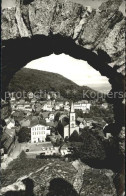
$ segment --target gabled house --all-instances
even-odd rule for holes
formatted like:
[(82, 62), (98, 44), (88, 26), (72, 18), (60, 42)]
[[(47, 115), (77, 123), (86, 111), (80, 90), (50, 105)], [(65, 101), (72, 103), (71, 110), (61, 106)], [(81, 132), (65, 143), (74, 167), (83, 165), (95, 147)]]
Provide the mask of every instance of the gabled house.
[(50, 113), (49, 116), (49, 120), (52, 121), (54, 120), (55, 116), (55, 114), (54, 113)]
[(15, 121), (12, 119), (10, 119), (7, 123), (7, 129), (11, 129), (15, 127)]

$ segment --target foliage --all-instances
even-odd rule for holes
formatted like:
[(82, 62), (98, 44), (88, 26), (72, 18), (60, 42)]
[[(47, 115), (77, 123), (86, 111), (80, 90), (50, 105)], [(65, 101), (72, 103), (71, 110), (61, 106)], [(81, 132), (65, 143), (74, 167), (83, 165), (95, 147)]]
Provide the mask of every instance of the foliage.
[(26, 127), (22, 127), (19, 132), (18, 135), (18, 140), (20, 143), (25, 142), (26, 142), (30, 141), (31, 137), (31, 130), (30, 129)]
[(60, 113), (61, 112), (57, 112), (54, 119), (54, 123), (56, 120), (58, 122), (59, 121)]
[(61, 136), (64, 137), (64, 128), (61, 122), (59, 121), (57, 128), (58, 131)]
[(23, 68), (15, 74), (13, 78), (11, 80), (8, 89), (11, 92), (25, 91), (26, 92), (36, 92), (42, 90), (43, 94), (42, 98), (44, 98), (44, 93), (46, 92), (53, 91), (57, 93), (60, 93), (60, 100), (62, 97), (65, 98), (75, 101), (82, 100), (83, 98), (83, 91), (87, 91), (88, 89), (89, 98), (90, 100), (90, 91), (93, 92), (91, 91), (95, 92), (95, 91), (86, 86), (81, 87), (70, 80), (58, 74), (54, 73), (47, 72), (43, 71), (29, 69), (27, 68)]
[(79, 135), (77, 131), (75, 130), (71, 135), (69, 139), (70, 142), (79, 142)]
[(63, 144), (63, 139), (62, 138), (58, 138), (57, 137), (56, 142), (54, 145), (58, 147), (58, 146), (62, 146)]
[(103, 119), (105, 119), (109, 117), (109, 118), (113, 119), (113, 112), (112, 107), (110, 107), (107, 109), (101, 108), (100, 105), (98, 106), (91, 106), (90, 112), (88, 113), (83, 114), (83, 117), (88, 118), (99, 117), (103, 117)]
[(80, 117), (83, 118), (84, 116), (84, 114), (82, 110), (77, 109), (75, 110), (76, 116), (76, 118)]

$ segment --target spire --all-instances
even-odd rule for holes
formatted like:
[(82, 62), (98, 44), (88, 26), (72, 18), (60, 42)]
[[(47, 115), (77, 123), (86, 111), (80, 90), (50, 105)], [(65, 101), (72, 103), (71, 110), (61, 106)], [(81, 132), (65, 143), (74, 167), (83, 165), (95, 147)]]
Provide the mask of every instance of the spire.
[(72, 101), (71, 105), (71, 109), (70, 112), (74, 112), (74, 105)]

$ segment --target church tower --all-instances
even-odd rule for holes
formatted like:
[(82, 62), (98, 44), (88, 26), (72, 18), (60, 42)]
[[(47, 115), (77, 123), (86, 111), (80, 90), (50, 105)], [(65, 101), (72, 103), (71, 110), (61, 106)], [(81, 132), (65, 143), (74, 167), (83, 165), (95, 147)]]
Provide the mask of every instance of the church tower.
[(75, 116), (74, 105), (72, 101), (71, 106), (70, 113), (70, 117), (69, 130), (69, 137), (73, 132), (73, 131), (76, 126), (76, 121)]

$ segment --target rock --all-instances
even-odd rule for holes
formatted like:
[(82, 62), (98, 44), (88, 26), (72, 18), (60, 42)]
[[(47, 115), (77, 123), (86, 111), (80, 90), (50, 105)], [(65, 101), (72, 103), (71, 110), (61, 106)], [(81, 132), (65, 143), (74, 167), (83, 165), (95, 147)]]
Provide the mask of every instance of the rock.
[(28, 1), (27, 4), (20, 0), (17, 0), (16, 8), (6, 9), (2, 9), (2, 39), (7, 40), (11, 38), (15, 39), (21, 37), (31, 37), (34, 35), (44, 35), (48, 36), (50, 33), (54, 34), (58, 34), (75, 39), (77, 43), (85, 48), (97, 51), (100, 48), (105, 51), (111, 58), (112, 66), (114, 66), (117, 61), (119, 56), (122, 61), (120, 66), (124, 64), (124, 54), (123, 52), (125, 47), (124, 44), (125, 23), (125, 19), (122, 13), (118, 9), (122, 2), (122, 0), (117, 1), (113, 0), (105, 2), (100, 6), (98, 10), (91, 9), (90, 6), (85, 7), (79, 4), (73, 3), (68, 1), (44, 0), (43, 1), (39, 0)]
[[(112, 180), (113, 176), (113, 172), (109, 170), (104, 169), (102, 170), (98, 169), (94, 169), (90, 167), (78, 160), (72, 163), (68, 162), (62, 161), (60, 159), (52, 161), (33, 159), (23, 158), (23, 162), (21, 157), (16, 160), (14, 160), (10, 167), (11, 167), (11, 175), (8, 171), (3, 171), (3, 176), (2, 187), (1, 192), (2, 194), (8, 191), (16, 190), (18, 191), (19, 189), (24, 190), (23, 182), (29, 179), (33, 182), (33, 187), (31, 189), (33, 188), (34, 196), (42, 195), (45, 196), (51, 196), (51, 194), (58, 196), (65, 196), (65, 194), (71, 196), (78, 196), (79, 192), (83, 196), (90, 196), (91, 194), (99, 196), (106, 194), (111, 194), (111, 196), (115, 196), (115, 188)], [(20, 175), (17, 172), (17, 165), (20, 165)], [(27, 168), (25, 172), (22, 168), (24, 167), (23, 164)], [(42, 165), (42, 167), (38, 167), (38, 165)], [(3, 186), (3, 183), (6, 183), (6, 185)], [(26, 175), (22, 176), (24, 172)], [(28, 170), (30, 166), (31, 170)], [(37, 165), (37, 170), (35, 169)], [(48, 170), (46, 169), (48, 166)], [(19, 163), (20, 160), (20, 164)]]

